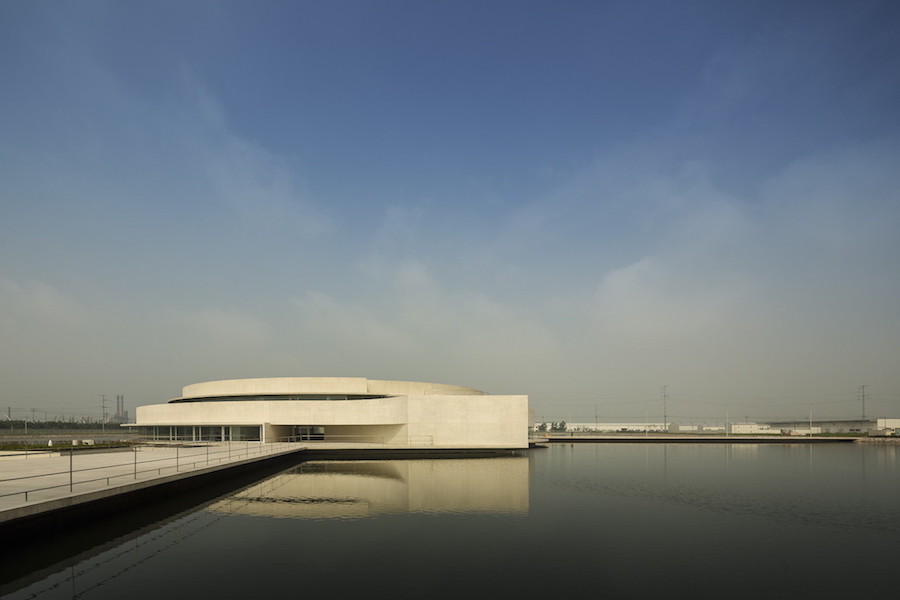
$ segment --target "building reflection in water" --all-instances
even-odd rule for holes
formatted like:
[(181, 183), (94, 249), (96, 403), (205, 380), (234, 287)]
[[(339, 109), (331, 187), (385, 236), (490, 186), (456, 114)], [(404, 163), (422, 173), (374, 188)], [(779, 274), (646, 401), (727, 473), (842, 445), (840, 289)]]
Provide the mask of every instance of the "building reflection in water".
[(208, 507), (208, 511), (266, 517), (309, 519), (336, 519), (357, 518), (396, 513), (486, 513), (527, 514), (529, 503), (529, 462), (525, 456), (479, 459), (381, 460), (361, 461), (311, 461), (245, 489)]

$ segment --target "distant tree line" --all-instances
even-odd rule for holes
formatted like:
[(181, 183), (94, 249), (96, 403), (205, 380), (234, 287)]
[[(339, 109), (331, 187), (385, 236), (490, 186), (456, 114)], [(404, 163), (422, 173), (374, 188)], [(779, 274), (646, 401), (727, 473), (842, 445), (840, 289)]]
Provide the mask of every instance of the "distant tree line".
[(121, 428), (118, 423), (85, 422), (63, 421), (43, 421), (10, 420), (6, 421), (0, 421), (0, 432), (4, 429), (18, 429), (39, 430), (49, 429), (62, 430), (96, 430), (102, 427), (111, 430)]
[(565, 421), (558, 422), (553, 422), (549, 423), (543, 422), (538, 426), (537, 431), (542, 432), (565, 432), (567, 426)]

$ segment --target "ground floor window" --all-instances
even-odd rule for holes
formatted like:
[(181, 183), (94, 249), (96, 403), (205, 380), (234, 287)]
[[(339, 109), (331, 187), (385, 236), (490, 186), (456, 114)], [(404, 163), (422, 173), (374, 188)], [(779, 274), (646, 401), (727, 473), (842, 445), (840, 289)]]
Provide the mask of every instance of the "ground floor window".
[(225, 427), (221, 426), (201, 426), (199, 429), (200, 441), (222, 441)]
[(138, 433), (143, 438), (155, 441), (189, 442), (212, 441), (261, 441), (261, 427), (257, 425), (208, 425), (206, 426), (144, 426), (136, 428)]
[(231, 441), (260, 441), (260, 426), (230, 426)]

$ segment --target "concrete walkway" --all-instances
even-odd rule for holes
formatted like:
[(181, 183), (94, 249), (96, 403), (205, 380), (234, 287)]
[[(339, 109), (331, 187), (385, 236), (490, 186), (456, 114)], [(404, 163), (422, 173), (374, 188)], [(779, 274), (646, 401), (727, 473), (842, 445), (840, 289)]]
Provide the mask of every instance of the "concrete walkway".
[(210, 442), (194, 445), (160, 446), (139, 446), (123, 450), (34, 453), (5, 453), (0, 456), (0, 524), (28, 516), (130, 492), (215, 471), (302, 451), (306, 448), (299, 443)]

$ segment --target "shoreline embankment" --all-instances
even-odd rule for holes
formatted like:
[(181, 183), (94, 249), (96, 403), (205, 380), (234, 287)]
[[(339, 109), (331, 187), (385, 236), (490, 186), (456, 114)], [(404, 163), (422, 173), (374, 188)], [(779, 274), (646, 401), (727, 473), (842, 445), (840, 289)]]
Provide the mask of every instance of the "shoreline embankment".
[(531, 441), (543, 444), (576, 443), (717, 443), (738, 444), (742, 443), (765, 444), (809, 444), (832, 443), (884, 443), (889, 444), (900, 443), (900, 437), (832, 436), (746, 435), (696, 435), (674, 434), (564, 434), (560, 433), (533, 437)]

